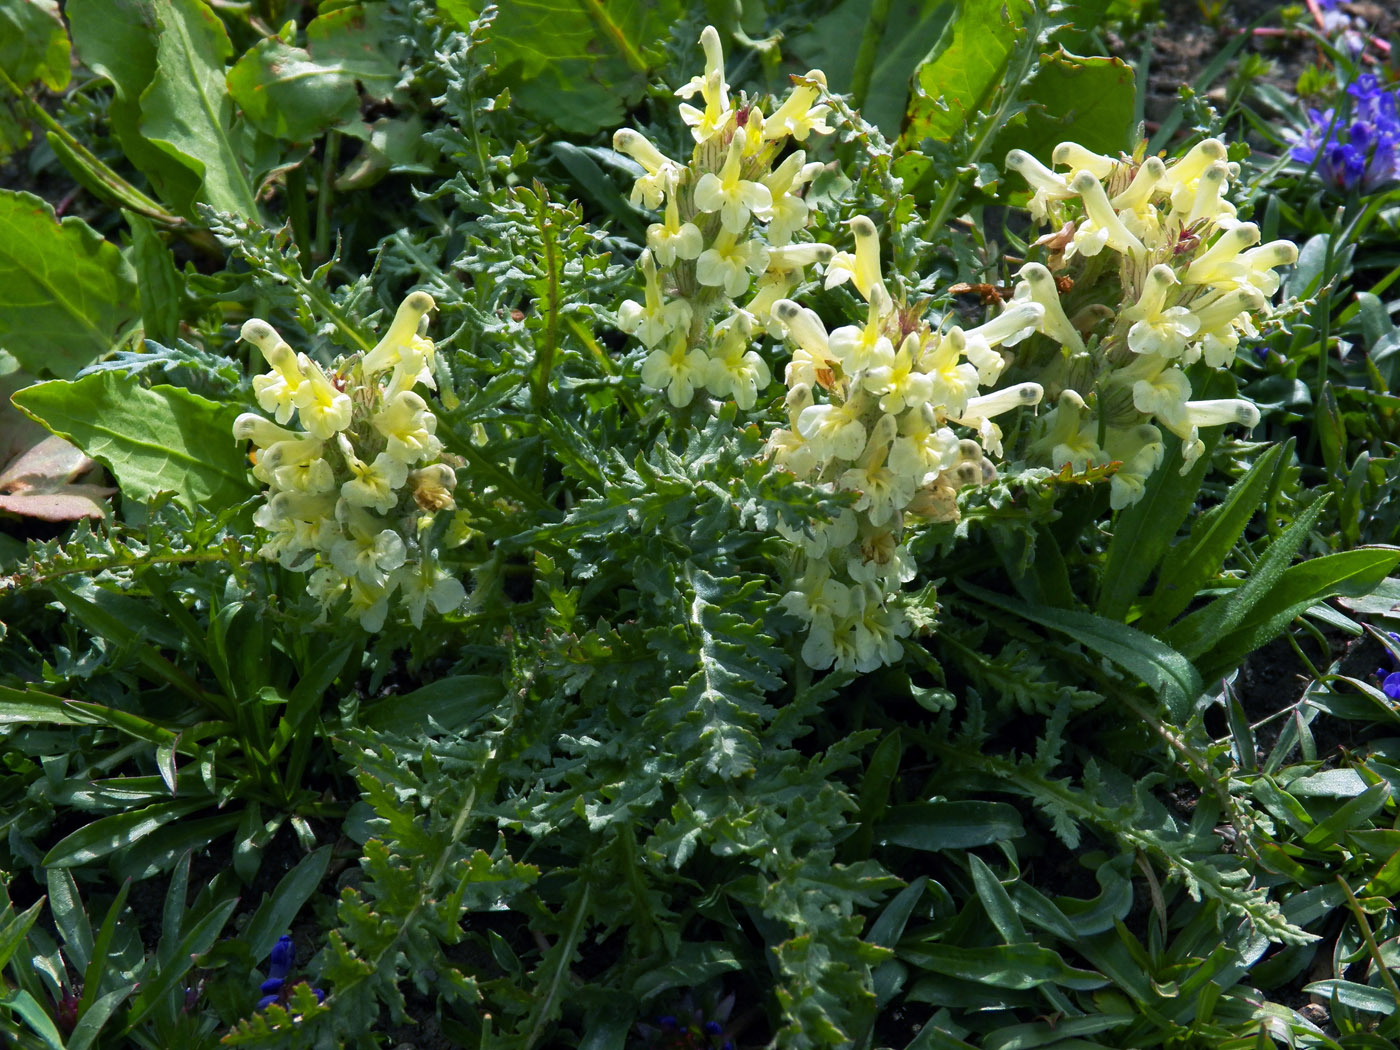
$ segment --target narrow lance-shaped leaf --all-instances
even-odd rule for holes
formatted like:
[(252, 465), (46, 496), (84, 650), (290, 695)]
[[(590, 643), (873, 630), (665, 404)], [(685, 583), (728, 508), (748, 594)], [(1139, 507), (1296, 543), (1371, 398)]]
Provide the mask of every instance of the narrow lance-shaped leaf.
[(1066, 634), (1104, 656), (1125, 670), (1142, 679), (1165, 704), (1172, 720), (1179, 723), (1185, 721), (1191, 704), (1201, 691), (1201, 677), (1187, 658), (1159, 640), (1125, 625), (1096, 615), (1060, 609), (1042, 611), (1023, 603), (964, 582), (959, 586), (972, 596), (1046, 627)]
[(41, 862), (45, 868), (70, 867), (81, 865), (128, 847), (155, 831), (164, 824), (203, 808), (207, 803), (202, 798), (158, 804), (101, 818), (81, 828), (64, 838), (47, 853)]
[(1189, 657), (1194, 658), (1206, 652), (1223, 637), (1242, 623), (1256, 604), (1273, 594), (1273, 588), (1319, 518), (1329, 498), (1325, 496), (1313, 503), (1278, 537), (1271, 542), (1263, 555), (1254, 566), (1245, 584), (1223, 597), (1219, 598), (1177, 623), (1164, 636), (1167, 642)]
[(1163, 550), (1159, 562), (1159, 578), (1151, 598), (1146, 602), (1139, 628), (1154, 633), (1187, 607), (1199, 591), (1219, 572), (1230, 552), (1261, 505), (1283, 457), (1283, 446), (1276, 446), (1265, 453), (1231, 489), (1223, 503), (1197, 518), (1187, 539), (1169, 551)]
[(1203, 675), (1211, 678), (1227, 673), (1241, 663), (1245, 657), (1281, 633), (1292, 620), (1315, 604), (1336, 595), (1359, 596), (1368, 593), (1388, 576), (1400, 560), (1400, 550), (1388, 548), (1363, 548), (1310, 559), (1285, 570), (1268, 593), (1268, 600), (1255, 606), (1234, 631), (1216, 639), (1196, 661)]

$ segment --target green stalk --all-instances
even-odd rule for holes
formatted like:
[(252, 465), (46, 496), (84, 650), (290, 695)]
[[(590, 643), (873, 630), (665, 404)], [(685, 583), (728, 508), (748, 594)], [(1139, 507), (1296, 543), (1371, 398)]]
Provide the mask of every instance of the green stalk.
[(887, 25), (891, 0), (874, 0), (864, 28), (852, 75), (851, 91), (853, 104), (857, 109), (863, 109), (866, 103), (876, 55)]
[(560, 271), (562, 267), (559, 257), (555, 228), (549, 213), (549, 199), (544, 186), (536, 180), (535, 187), (535, 216), (542, 237), (543, 259), (547, 289), (544, 315), (543, 346), (539, 348), (530, 379), (533, 400), (536, 410), (541, 410), (548, 404), (549, 380), (557, 350), (560, 309)]
[(1382, 981), (1400, 1007), (1400, 988), (1397, 984), (1386, 963), (1363, 911), (1347, 882), (1341, 875), (1337, 875), (1336, 880), (1346, 895), (1348, 908), (1352, 913), (1357, 922), (1370, 955)]
[(333, 129), (327, 133), (324, 147), (321, 177), (319, 187), (315, 236), (313, 251), (314, 260), (319, 262), (329, 257), (331, 234), (331, 205), (334, 195), (334, 175), (338, 160), (340, 141), (340, 134)]
[(288, 172), (286, 178), (286, 194), (288, 213), (293, 239), (299, 249), (302, 274), (309, 274), (314, 266), (312, 258), (312, 244), (308, 208), (306, 168), (304, 164), (299, 164)]

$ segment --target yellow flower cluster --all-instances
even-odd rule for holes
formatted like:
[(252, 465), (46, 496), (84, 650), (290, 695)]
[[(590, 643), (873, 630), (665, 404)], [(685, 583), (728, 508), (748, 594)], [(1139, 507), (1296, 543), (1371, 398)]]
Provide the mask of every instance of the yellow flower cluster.
[[(772, 317), (794, 347), (786, 372), (788, 428), (775, 430), (767, 444), (774, 464), (806, 480), (857, 494), (854, 503), (831, 522), (813, 523), (806, 532), (779, 528), (801, 550), (798, 578), (780, 604), (809, 627), (801, 655), (810, 667), (867, 671), (898, 660), (911, 625), (894, 600), (901, 585), (913, 578), (916, 570), (903, 541), (906, 516), (938, 521), (957, 520), (956, 490), (992, 480), (997, 472), (985, 454), (1001, 455), (1001, 433), (994, 418), (1015, 408), (1039, 403), (1043, 391), (1037, 383), (1023, 383), (990, 393), (978, 392), (995, 384), (1006, 364), (996, 347), (1023, 337), (1043, 323), (1044, 307), (1021, 301), (979, 328), (938, 330), (916, 308), (895, 303), (881, 276), (878, 233), (868, 217), (851, 220), (856, 251), (839, 255), (827, 268), (827, 286), (850, 280), (868, 306), (865, 322), (828, 331), (816, 313), (784, 298), (772, 306)], [(961, 425), (979, 436), (959, 438), (950, 424)]]
[(623, 128), (614, 135), (614, 149), (635, 159), (645, 171), (632, 188), (632, 203), (661, 213), (660, 221), (650, 224), (639, 265), (646, 281), (643, 301), (626, 300), (618, 311), (618, 326), (651, 349), (640, 370), (643, 386), (665, 394), (673, 406), (685, 407), (702, 388), (750, 410), (771, 380), (768, 365), (752, 346), (769, 322), (772, 305), (797, 289), (806, 266), (832, 258), (831, 246), (793, 241), (810, 222), (811, 208), (801, 193), (821, 168), (797, 148), (775, 164), (790, 140), (802, 143), (811, 135), (831, 132), (824, 122), (830, 108), (817, 102), (826, 85), (820, 70), (797, 78), (789, 96), (767, 117), (755, 101), (729, 95), (718, 32), (707, 26), (700, 39), (706, 58), (705, 72), (675, 93), (704, 103), (702, 107), (683, 102), (678, 108), (695, 141), (690, 163), (683, 165), (665, 156), (638, 131)]
[[(1252, 428), (1259, 420), (1258, 409), (1245, 399), (1191, 401), (1191, 386), (1181, 367), (1199, 361), (1217, 369), (1230, 365), (1242, 337), (1254, 337), (1280, 282), (1274, 269), (1296, 262), (1297, 246), (1283, 239), (1261, 245), (1258, 225), (1241, 221), (1225, 193), (1240, 171), (1219, 139), (1203, 140), (1174, 162), (1142, 155), (1110, 158), (1071, 142), (1059, 143), (1052, 155), (1053, 171), (1022, 150), (1011, 150), (1005, 164), (1028, 182), (1032, 217), (1056, 227), (1035, 243), (1044, 258), (1022, 265), (1009, 311), (1028, 301), (1045, 309), (1038, 330), (1061, 348), (1044, 373), (1045, 387), (1058, 404), (1044, 416), (1035, 451), (1057, 468), (1069, 463), (1075, 471), (1117, 460), (1122, 465), (1112, 479), (1112, 505), (1116, 509), (1138, 501), (1146, 479), (1164, 457), (1160, 425), (1183, 440), (1184, 473), (1205, 450), (1198, 429), (1233, 422)], [(1122, 295), (1111, 305), (1098, 300), (1102, 288), (1116, 286)], [(1106, 260), (1116, 260), (1116, 269), (1105, 270)]]
[(328, 612), (345, 596), (350, 612), (367, 631), (381, 630), (396, 593), (414, 627), (421, 626), (428, 604), (442, 614), (457, 608), (466, 597), (463, 584), (445, 572), (423, 541), (434, 514), (454, 508), (455, 471), (440, 460), (441, 444), (435, 434), (437, 420), (415, 385), (432, 386), (433, 342), (419, 334), (420, 323), (435, 305), (429, 294), (415, 291), (403, 301), (383, 338), (368, 354), (339, 359), (329, 373), (305, 354), (298, 354), (263, 320), (245, 322), (241, 337), (257, 348), (272, 370), (252, 380), (257, 403), (272, 419), (253, 412), (240, 414), (232, 429), (236, 440), (253, 442), (253, 475), (268, 488), (253, 521), (270, 534), (258, 553), (294, 571), (310, 574), (307, 589)]

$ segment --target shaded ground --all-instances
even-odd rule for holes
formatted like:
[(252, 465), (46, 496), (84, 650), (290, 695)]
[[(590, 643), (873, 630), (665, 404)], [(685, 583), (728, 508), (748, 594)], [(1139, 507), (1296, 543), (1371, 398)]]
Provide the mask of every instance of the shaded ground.
[[(1161, 22), (1154, 31), (1150, 56), (1146, 116), (1150, 127), (1166, 118), (1176, 103), (1180, 86), (1191, 84), (1215, 57), (1239, 35), (1258, 25), (1250, 40), (1227, 66), (1226, 74), (1235, 69), (1243, 55), (1254, 54), (1267, 59), (1273, 67), (1260, 79), (1290, 94), (1296, 93), (1299, 77), (1307, 67), (1325, 59), (1324, 51), (1300, 27), (1283, 27), (1281, 12), (1285, 6), (1301, 9), (1307, 26), (1316, 24), (1301, 2), (1288, 5), (1269, 0), (1161, 0)], [(1365, 2), (1341, 4), (1337, 10), (1382, 39), (1400, 37), (1400, 5)], [(1214, 89), (1213, 103), (1219, 104), (1225, 99), (1222, 79)], [(1221, 10), (1211, 19), (1205, 14), (1218, 5)], [(1126, 55), (1132, 55), (1134, 45), (1129, 43)]]

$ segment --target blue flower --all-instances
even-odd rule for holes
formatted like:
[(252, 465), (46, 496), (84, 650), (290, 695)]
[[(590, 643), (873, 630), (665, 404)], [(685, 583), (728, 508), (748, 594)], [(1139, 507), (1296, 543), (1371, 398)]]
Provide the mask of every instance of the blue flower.
[[(257, 1009), (261, 1010), (274, 1003), (286, 1004), (290, 998), (292, 990), (298, 983), (304, 983), (304, 979), (288, 981), (295, 959), (295, 949), (291, 936), (284, 934), (279, 939), (270, 953), (268, 964), (268, 978), (261, 983), (260, 989), (264, 994), (257, 1004)], [(325, 994), (321, 989), (312, 987), (318, 1000), (324, 1000)]]
[(647, 1050), (735, 1050), (733, 1041), (724, 1037), (726, 1033), (725, 1027), (735, 1004), (735, 997), (731, 994), (718, 1001), (708, 1010), (696, 1006), (691, 993), (687, 993), (680, 1002), (681, 1012), (657, 1016), (653, 1024), (638, 1022), (636, 1028)]
[(1315, 166), (1322, 178), (1337, 189), (1346, 191), (1358, 189), (1366, 193), (1400, 176), (1400, 117), (1397, 113), (1397, 99), (1400, 89), (1385, 89), (1373, 74), (1364, 74), (1346, 88), (1350, 104), (1342, 109), (1308, 109), (1309, 123), (1304, 129), (1292, 133), (1291, 158), (1302, 163)]
[[(1392, 672), (1383, 667), (1375, 672), (1376, 677), (1381, 679), (1381, 690), (1388, 699), (1400, 701), (1400, 671)], [(1400, 635), (1395, 632), (1387, 632), (1387, 636), (1396, 646), (1400, 648)], [(1395, 660), (1394, 653), (1392, 653), (1393, 662), (1400, 663), (1400, 660)]]

